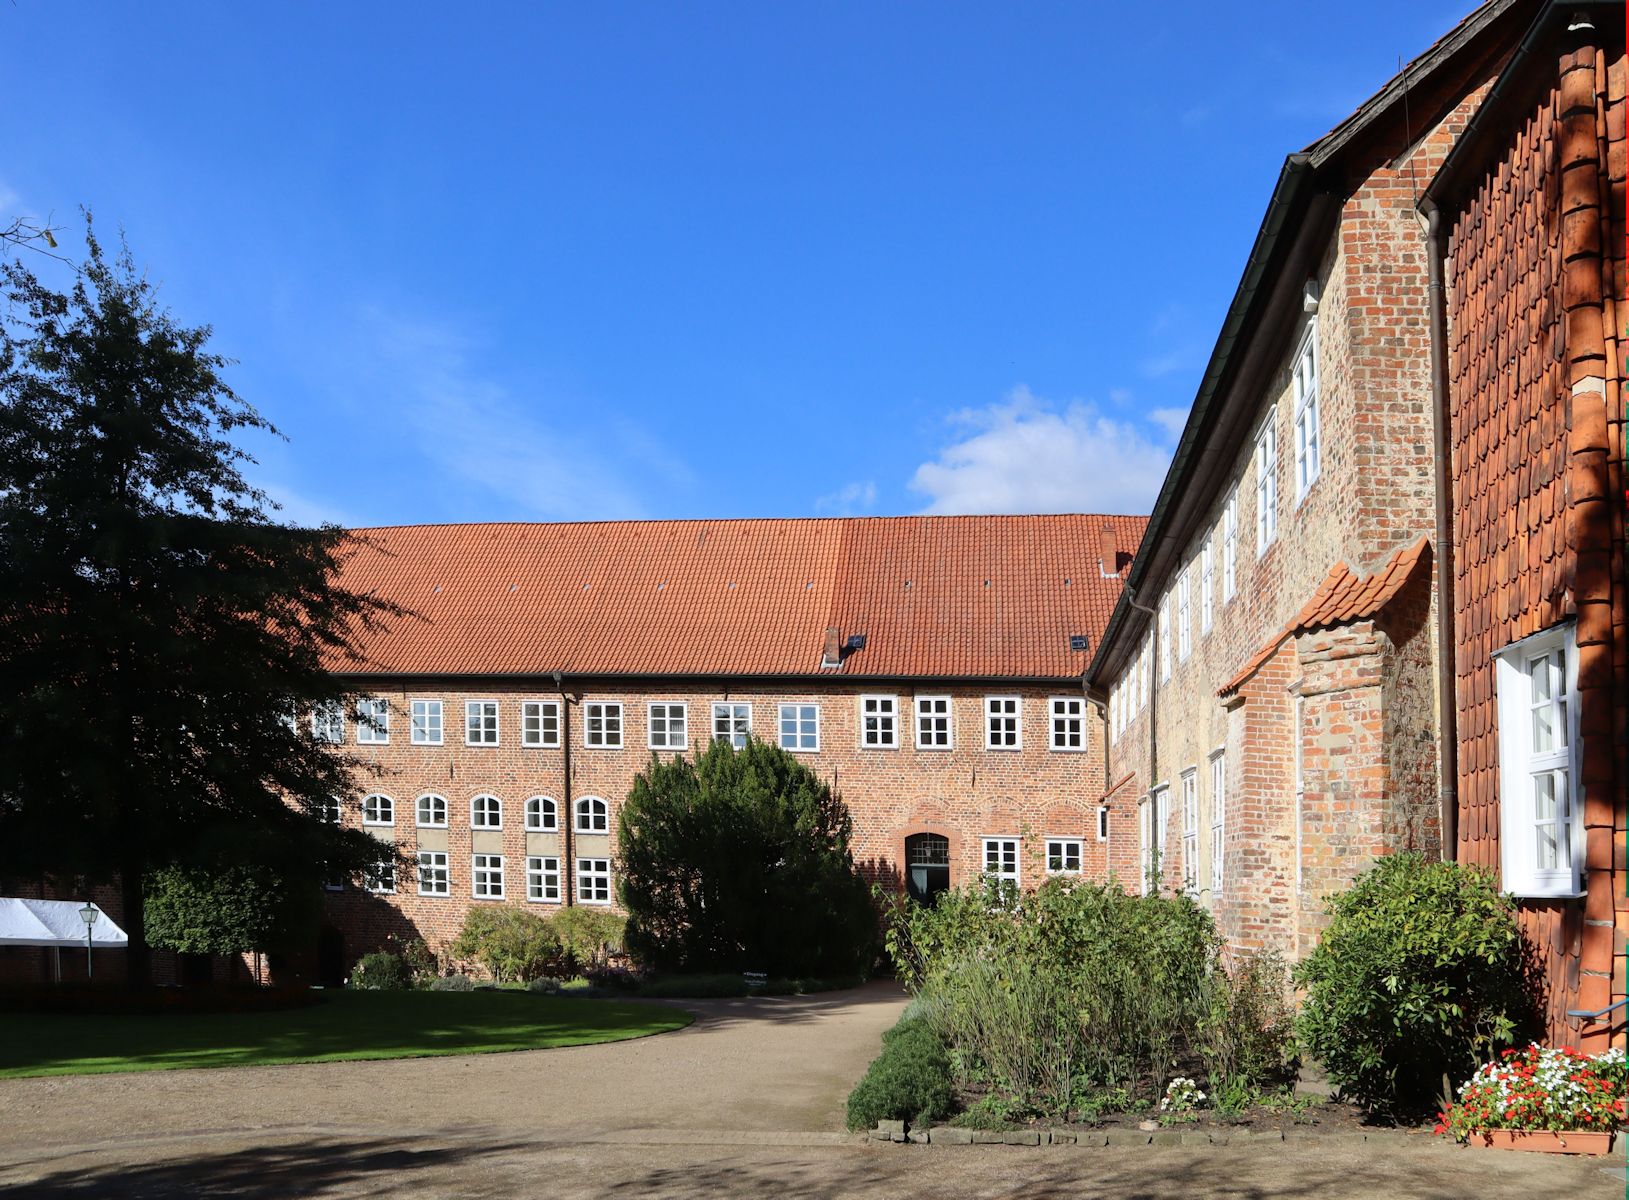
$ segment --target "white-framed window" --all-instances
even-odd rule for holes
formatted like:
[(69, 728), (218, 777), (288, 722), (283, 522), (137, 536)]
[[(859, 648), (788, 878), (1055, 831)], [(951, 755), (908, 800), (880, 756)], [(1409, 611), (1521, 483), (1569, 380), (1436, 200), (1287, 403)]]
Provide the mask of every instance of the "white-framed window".
[(598, 834), (608, 833), (608, 805), (604, 799), (594, 796), (584, 796), (577, 799), (574, 805), (575, 816), (574, 829), (577, 833)]
[(948, 750), (952, 748), (952, 704), (950, 696), (938, 695), (917, 695), (915, 699), (916, 733), (916, 748), (923, 750)]
[(1257, 557), (1263, 555), (1275, 539), (1278, 525), (1278, 503), (1276, 406), (1258, 433), (1255, 444)]
[(1021, 702), (1018, 696), (989, 696), (985, 698), (986, 730), (986, 750), (1021, 750)]
[(1211, 890), (1214, 898), (1221, 896), (1224, 879), (1225, 845), (1226, 778), (1226, 762), (1224, 750), (1217, 750), (1210, 759), (1211, 847)]
[(1495, 654), (1500, 772), (1500, 845), (1503, 888), (1521, 897), (1574, 896), (1583, 890), (1584, 835), (1579, 804), (1577, 670), (1574, 626), (1570, 623), (1526, 637)]
[(585, 746), (596, 748), (621, 748), (623, 744), (623, 705), (618, 702), (592, 702), (584, 705), (585, 715)]
[(356, 723), (356, 735), (358, 744), (388, 744), (390, 709), (388, 699), (374, 697), (359, 699), (356, 703), (355, 719)]
[(448, 805), (446, 799), (439, 794), (427, 793), (418, 797), (415, 804), (416, 826), (426, 828), (445, 828), (448, 824)]
[(1080, 752), (1088, 749), (1085, 714), (1085, 702), (1083, 697), (1051, 697), (1049, 701), (1050, 723), (1050, 747), (1053, 751)]
[(785, 750), (797, 752), (815, 752), (819, 750), (819, 706), (815, 704), (784, 703), (779, 706), (779, 745)]
[(394, 894), (396, 890), (396, 868), (394, 860), (385, 862), (370, 864), (364, 874), (364, 885), (369, 892), (380, 894)]
[(489, 794), (480, 794), (473, 797), (471, 803), (471, 823), (473, 829), (500, 829), (502, 825), (502, 803), (499, 797)]
[(1145, 895), (1157, 890), (1159, 880), (1163, 878), (1166, 842), (1169, 823), (1169, 785), (1159, 785), (1141, 805), (1141, 892)]
[(1182, 829), (1182, 874), (1184, 890), (1191, 895), (1198, 892), (1198, 802), (1197, 773), (1195, 768), (1189, 768), (1180, 776)]
[(576, 899), (584, 904), (609, 904), (611, 900), (611, 864), (608, 858), (577, 858), (576, 863)]
[(751, 729), (751, 705), (743, 703), (720, 703), (712, 704), (713, 741), (728, 741), (736, 749), (742, 749), (746, 746)]
[(648, 704), (648, 744), (650, 749), (683, 750), (688, 747), (687, 722), (687, 707), (685, 703), (662, 702)]
[(420, 850), (417, 855), (418, 869), (418, 893), (423, 896), (450, 896), (450, 883), (447, 852)]
[(548, 796), (537, 795), (526, 799), (524, 813), (526, 832), (553, 832), (558, 830), (558, 812), (556, 802)]
[(1182, 570), (1178, 576), (1176, 588), (1176, 645), (1178, 662), (1185, 662), (1191, 654), (1192, 648), (1191, 577), (1192, 571), (1191, 565)]
[(1020, 882), (1019, 839), (1007, 837), (987, 837), (982, 839), (984, 872), (988, 876), (998, 880), (1008, 880), (1017, 886)]
[(1237, 587), (1238, 510), (1239, 504), (1238, 485), (1236, 483), (1230, 490), (1223, 506), (1222, 515), (1222, 603), (1226, 603), (1235, 595)]
[(1081, 873), (1083, 858), (1083, 845), (1081, 839), (1057, 838), (1049, 838), (1046, 842), (1046, 854), (1047, 870), (1049, 874), (1062, 874), (1077, 875)]
[(1096, 811), (1096, 834), (1098, 842), (1105, 842), (1109, 841), (1110, 815), (1110, 808), (1105, 805), (1099, 805)]
[(898, 727), (898, 697), (877, 695), (862, 695), (859, 700), (861, 717), (861, 747), (866, 748), (897, 748), (899, 744)]
[(362, 819), (364, 825), (389, 826), (394, 824), (394, 801), (389, 795), (374, 793), (364, 797), (362, 804)]
[(443, 745), (443, 702), (438, 699), (414, 699), (410, 705), (410, 742), (416, 745)]
[(478, 899), (504, 899), (504, 856), (495, 854), (473, 854), (472, 859), (472, 896)]
[(471, 746), (495, 746), (499, 744), (499, 706), (497, 701), (485, 700), (466, 701), (466, 724), (465, 743)]
[(316, 740), (333, 744), (340, 744), (344, 742), (345, 734), (345, 719), (343, 706), (337, 701), (317, 705), (313, 709), (311, 719), (313, 736)]
[(1298, 504), (1303, 500), (1321, 472), (1321, 435), (1319, 406), (1318, 342), (1315, 321), (1310, 326), (1298, 350), (1293, 373), (1294, 413), (1294, 449)]
[(1162, 599), (1158, 612), (1157, 624), (1159, 649), (1159, 677), (1161, 682), (1169, 681), (1171, 674), (1171, 658), (1170, 635), (1171, 628), (1170, 613), (1170, 600), (1168, 596)]
[(338, 797), (331, 796), (318, 800), (315, 815), (319, 820), (329, 824), (338, 824), (341, 820), (341, 802)]
[(1203, 635), (1211, 630), (1214, 599), (1214, 564), (1213, 543), (1208, 535), (1201, 549), (1200, 564), (1200, 630)]
[(552, 856), (528, 856), (525, 861), (526, 879), (526, 900), (536, 903), (558, 903), (561, 898), (561, 878), (559, 858)]
[(558, 701), (523, 701), (522, 706), (522, 746), (537, 748), (558, 748), (560, 744), (560, 718)]

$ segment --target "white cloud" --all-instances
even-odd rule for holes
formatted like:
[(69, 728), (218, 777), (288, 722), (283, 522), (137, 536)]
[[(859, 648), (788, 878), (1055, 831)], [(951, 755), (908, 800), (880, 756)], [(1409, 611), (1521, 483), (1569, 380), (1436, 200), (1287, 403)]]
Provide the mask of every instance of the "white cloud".
[(258, 485), (271, 501), (278, 506), (274, 518), (298, 526), (314, 526), (330, 523), (352, 528), (369, 523), (324, 500), (296, 490), (280, 482), (263, 482)]
[(835, 491), (819, 497), (814, 502), (815, 512), (831, 512), (836, 515), (850, 515), (872, 508), (876, 502), (877, 489), (874, 481), (854, 481)]
[(1164, 431), (1170, 441), (1174, 442), (1179, 438), (1188, 418), (1189, 407), (1162, 407), (1151, 410), (1148, 414), (1149, 420)]
[(934, 461), (920, 464), (908, 486), (929, 499), (925, 513), (1146, 512), (1151, 507), (1169, 462), (1169, 453), (1158, 446), (1135, 424), (1106, 417), (1089, 403), (1075, 402), (1060, 406), (1039, 399), (1021, 385), (997, 405), (956, 414), (953, 420), (965, 427), (968, 435), (941, 450)]

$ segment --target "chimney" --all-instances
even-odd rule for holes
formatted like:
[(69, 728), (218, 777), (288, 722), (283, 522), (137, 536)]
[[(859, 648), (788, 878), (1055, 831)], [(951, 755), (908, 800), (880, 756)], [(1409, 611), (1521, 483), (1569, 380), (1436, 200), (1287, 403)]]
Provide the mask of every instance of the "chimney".
[(1117, 577), (1119, 573), (1118, 560), (1118, 542), (1116, 532), (1111, 525), (1105, 524), (1100, 531), (1100, 571), (1103, 577)]
[(824, 645), (820, 664), (822, 668), (835, 668), (841, 666), (842, 650), (842, 644), (840, 630), (836, 627), (828, 627), (825, 631)]

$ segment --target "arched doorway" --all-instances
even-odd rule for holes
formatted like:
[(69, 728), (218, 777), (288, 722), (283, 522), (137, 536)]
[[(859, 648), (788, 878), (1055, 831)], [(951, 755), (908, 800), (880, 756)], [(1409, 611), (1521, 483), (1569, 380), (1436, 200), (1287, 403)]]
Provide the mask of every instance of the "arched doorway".
[(919, 833), (906, 838), (905, 844), (906, 876), (907, 892), (911, 899), (924, 904), (934, 903), (938, 895), (949, 888), (949, 841), (945, 836), (931, 833)]

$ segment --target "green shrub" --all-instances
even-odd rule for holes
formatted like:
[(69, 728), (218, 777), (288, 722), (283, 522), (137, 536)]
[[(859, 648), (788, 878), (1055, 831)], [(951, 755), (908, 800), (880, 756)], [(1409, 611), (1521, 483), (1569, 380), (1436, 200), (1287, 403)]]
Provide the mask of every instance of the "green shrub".
[(627, 948), (642, 965), (661, 971), (761, 971), (773, 976), (842, 975), (862, 972), (872, 964), (877, 921), (870, 894), (851, 857), (851, 818), (844, 802), (811, 769), (780, 748), (750, 738), (739, 752), (726, 742), (714, 741), (694, 759), (653, 760), (635, 780), (619, 820), (619, 895), (628, 915)]
[(258, 950), (277, 950), (298, 944), (315, 933), (320, 901), (307, 882), (264, 867), (245, 866), (218, 868), (173, 865), (150, 871), (143, 881), (145, 934), (148, 945), (182, 953), (233, 954)]
[(1237, 956), (1228, 969), (1215, 971), (1211, 979), (1209, 1012), (1203, 1027), (1200, 1050), (1206, 1062), (1213, 1104), (1220, 1108), (1259, 1091), (1273, 1091), (1293, 1084), (1298, 1068), (1294, 1032), (1294, 1015), (1289, 999), (1289, 974), (1281, 956), (1275, 951)]
[(546, 975), (564, 973), (566, 966), (560, 940), (550, 923), (537, 915), (512, 908), (483, 906), (470, 909), (460, 934), (450, 948), (455, 957), (480, 963), (497, 982), (528, 981)]
[(393, 953), (378, 951), (363, 956), (354, 967), (347, 986), (359, 990), (405, 990), (413, 986), (411, 971), (403, 958)]
[(399, 952), (414, 987), (426, 986), (440, 974), (440, 963), (438, 957), (422, 938), (415, 938), (403, 944)]
[(575, 905), (561, 910), (552, 917), (551, 923), (565, 953), (579, 966), (603, 963), (610, 952), (619, 952), (623, 947), (626, 919), (613, 912)]
[(474, 983), (468, 975), (462, 974), (452, 974), (435, 978), (430, 985), (430, 990), (441, 992), (470, 992), (474, 990)]
[(850, 1129), (869, 1128), (880, 1120), (904, 1120), (916, 1127), (944, 1117), (951, 1110), (954, 1094), (950, 1058), (938, 1037), (924, 1020), (902, 1020), (883, 1036), (883, 1050), (848, 1097), (847, 1122)]
[(1497, 1049), (1524, 1037), (1533, 1027), (1535, 1008), (1531, 961), (1510, 900), (1499, 893), (1492, 876), (1480, 870), (1402, 853), (1382, 859), (1345, 892), (1327, 899), (1329, 924), (1320, 943), (1295, 971), (1296, 981), (1307, 990), (1299, 1025), (1303, 1043), (1345, 1095), (1377, 1113), (1408, 1115), (1427, 1110), (1444, 1077), (1464, 1079)]

